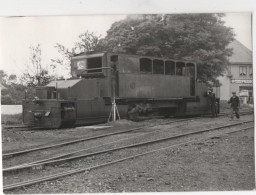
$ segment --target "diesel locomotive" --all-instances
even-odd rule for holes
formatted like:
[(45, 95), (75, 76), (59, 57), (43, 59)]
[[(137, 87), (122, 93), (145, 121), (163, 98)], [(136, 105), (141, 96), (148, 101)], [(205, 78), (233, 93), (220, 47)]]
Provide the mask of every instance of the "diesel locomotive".
[(49, 128), (56, 128), (94, 123), (99, 123), (107, 121), (110, 115), (114, 103), (121, 118), (128, 118), (133, 119), (141, 115), (148, 115), (154, 113), (165, 116), (169, 116), (180, 117), (188, 115), (197, 115), (209, 112), (210, 108), (206, 94), (208, 89), (206, 85), (197, 80), (197, 67), (194, 62), (153, 57), (123, 54), (106, 52), (100, 53), (82, 54), (72, 57), (71, 62), (71, 78), (66, 80), (56, 80), (43, 87), (36, 87), (36, 97), (32, 100), (27, 99), (23, 100), (23, 124), (30, 126), (35, 126)]

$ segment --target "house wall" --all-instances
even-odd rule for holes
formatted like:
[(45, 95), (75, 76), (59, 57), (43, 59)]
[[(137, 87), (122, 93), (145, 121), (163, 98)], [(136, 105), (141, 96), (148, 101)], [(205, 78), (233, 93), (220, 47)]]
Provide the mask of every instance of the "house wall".
[[(220, 97), (221, 100), (228, 100), (230, 97), (232, 92), (235, 91), (238, 96), (242, 89), (243, 90), (248, 90), (251, 97), (252, 95), (253, 85), (252, 68), (252, 64), (244, 64), (240, 63), (242, 64), (231, 64), (228, 68), (228, 70), (224, 76), (218, 78), (221, 84), (222, 84), (220, 88), (217, 91), (219, 90), (219, 94), (215, 93)], [(243, 71), (241, 67), (245, 68), (243, 69)]]
[(221, 87), (217, 88), (220, 89), (216, 91), (218, 92), (219, 90), (219, 94), (217, 93), (215, 94), (219, 97), (220, 97), (221, 100), (228, 100), (230, 96), (231, 92), (230, 93), (231, 88), (230, 90), (231, 81), (230, 83), (230, 78), (225, 75), (222, 77), (220, 77), (218, 78), (221, 84), (222, 84)]

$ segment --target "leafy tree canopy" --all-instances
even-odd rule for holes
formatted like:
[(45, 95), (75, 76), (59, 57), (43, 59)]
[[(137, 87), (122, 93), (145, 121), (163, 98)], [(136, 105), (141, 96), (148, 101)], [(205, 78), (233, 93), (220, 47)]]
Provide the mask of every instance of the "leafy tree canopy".
[(100, 44), (101, 42), (100, 36), (93, 32), (86, 31), (86, 32), (79, 35), (78, 37), (78, 41), (76, 42), (75, 43), (73, 47), (69, 49), (62, 45), (58, 43), (56, 43), (55, 47), (58, 51), (61, 56), (54, 59), (51, 59), (52, 62), (51, 67), (54, 69), (61, 66), (65, 69), (70, 69), (71, 57), (73, 57), (75, 55), (82, 53), (86, 53), (94, 51), (100, 51), (102, 50), (101, 45), (103, 44)]
[(234, 40), (234, 34), (232, 29), (225, 26), (222, 20), (223, 14), (176, 14), (174, 15), (137, 15), (129, 16), (125, 19), (114, 23), (108, 31), (106, 38), (101, 42), (101, 47), (108, 51), (151, 56), (163, 57), (180, 60), (192, 60), (196, 62), (198, 67), (198, 79), (204, 82), (213, 83), (218, 86), (217, 77), (223, 74), (229, 62), (228, 60), (228, 56), (232, 55), (232, 50), (227, 48), (227, 45)]
[(2, 70), (0, 70), (0, 81), (2, 85), (5, 85), (7, 81), (8, 75)]
[(47, 84), (52, 80), (53, 80), (53, 76), (49, 75), (49, 72), (42, 66), (41, 51), (41, 47), (39, 43), (38, 45), (30, 47), (30, 57), (29, 62), (27, 65), (27, 69), (22, 78), (23, 82), (25, 82), (27, 86), (32, 87), (39, 86), (43, 86)]

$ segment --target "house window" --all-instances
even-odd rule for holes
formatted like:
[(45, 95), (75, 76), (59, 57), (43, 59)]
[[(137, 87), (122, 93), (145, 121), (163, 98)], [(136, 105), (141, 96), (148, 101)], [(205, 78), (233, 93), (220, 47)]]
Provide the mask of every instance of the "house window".
[(247, 74), (247, 67), (245, 66), (240, 66), (239, 69), (239, 75), (242, 76), (246, 76)]
[(253, 71), (252, 67), (249, 67), (249, 76), (252, 77), (253, 75)]
[(159, 60), (155, 59), (157, 60), (153, 60), (153, 74), (164, 74), (164, 61), (163, 60)]
[(141, 58), (140, 61), (140, 72), (143, 73), (152, 73), (152, 60), (147, 58)]

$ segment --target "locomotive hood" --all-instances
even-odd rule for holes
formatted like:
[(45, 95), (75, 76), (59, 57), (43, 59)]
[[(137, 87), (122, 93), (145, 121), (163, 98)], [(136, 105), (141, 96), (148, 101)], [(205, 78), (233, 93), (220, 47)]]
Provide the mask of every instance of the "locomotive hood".
[(72, 80), (62, 80), (54, 81), (50, 82), (47, 86), (46, 84), (46, 87), (56, 87), (57, 85), (57, 88), (62, 89), (63, 89), (75, 86), (77, 83), (81, 81), (81, 79), (76, 79)]
[[(104, 95), (104, 90), (106, 87), (99, 88), (99, 82), (102, 82), (104, 85), (106, 82), (93, 79), (74, 79), (70, 80), (63, 80), (53, 81), (51, 82), (43, 88), (42, 89), (41, 91), (44, 91), (45, 95), (40, 97), (38, 96), (40, 99), (44, 99), (47, 95), (47, 93), (56, 93), (58, 94), (57, 98), (60, 99), (82, 99), (86, 100), (93, 99), (96, 97), (100, 97), (100, 90), (102, 91), (102, 95)], [(38, 93), (40, 90), (39, 88)]]

